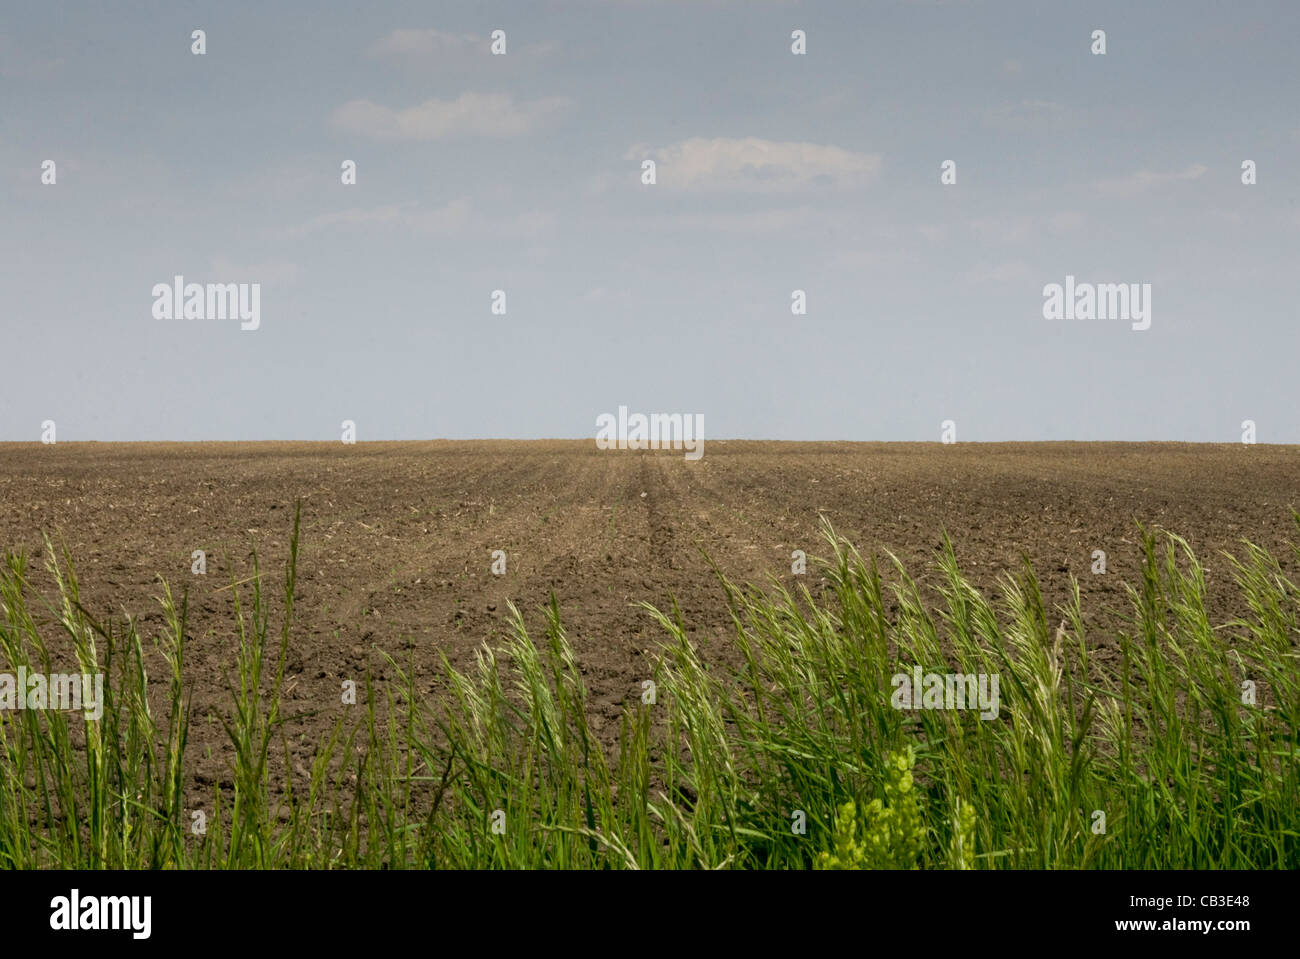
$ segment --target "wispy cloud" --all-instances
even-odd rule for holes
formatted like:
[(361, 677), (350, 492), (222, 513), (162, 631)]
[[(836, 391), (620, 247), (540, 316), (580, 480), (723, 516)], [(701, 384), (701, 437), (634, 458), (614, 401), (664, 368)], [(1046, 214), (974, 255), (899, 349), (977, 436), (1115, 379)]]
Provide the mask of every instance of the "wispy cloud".
[(881, 168), (881, 155), (857, 153), (834, 146), (746, 137), (737, 139), (721, 138), (693, 138), (662, 148), (633, 147), (624, 158), (631, 160), (650, 158), (656, 160), (658, 184), (691, 190), (732, 190), (758, 192), (786, 192), (821, 186), (847, 186), (864, 184), (877, 179)]
[(702, 230), (742, 234), (746, 235), (786, 233), (797, 229), (814, 228), (827, 229), (844, 226), (850, 220), (842, 212), (817, 210), (807, 206), (746, 211), (702, 212), (680, 212), (642, 217), (637, 220), (638, 229)]
[(297, 263), (276, 259), (252, 261), (246, 259), (217, 255), (210, 260), (210, 275), (223, 282), (256, 282), (270, 286), (284, 287), (294, 285), (300, 274), (300, 268)]
[(371, 207), (360, 207), (320, 214), (288, 229), (289, 236), (299, 237), (339, 227), (347, 228), (364, 227), (402, 227), (428, 233), (450, 233), (464, 227), (470, 217), (472, 206), (469, 198), (459, 198), (439, 207), (425, 208), (417, 203), (393, 204)]
[[(465, 67), (469, 58), (481, 56), (486, 60), (493, 59), (491, 55), (492, 40), (489, 36), (471, 33), (453, 33), (430, 28), (397, 28), (365, 49), (369, 57), (411, 67)], [(556, 44), (549, 40), (526, 43), (510, 42), (508, 48), (511, 59), (544, 57), (555, 52)]]
[(371, 57), (430, 57), (480, 46), (487, 51), (488, 39), (474, 34), (456, 34), (430, 29), (396, 29), (386, 36), (376, 41), (366, 50)]
[(46, 82), (54, 79), (67, 67), (67, 60), (63, 57), (46, 57), (13, 42), (9, 37), (0, 35), (0, 78), (8, 80), (16, 80)]
[(331, 116), (331, 124), (339, 131), (376, 140), (395, 141), (429, 141), (473, 136), (505, 138), (527, 134), (570, 107), (571, 101), (563, 97), (549, 97), (517, 103), (511, 95), (466, 92), (453, 100), (432, 99), (408, 108), (395, 109), (364, 99), (354, 99), (337, 108)]
[(553, 224), (553, 216), (543, 211), (531, 211), (505, 216), (497, 216), (476, 210), (469, 197), (461, 197), (440, 206), (428, 207), (416, 202), (352, 208), (320, 214), (285, 231), (289, 237), (297, 238), (333, 229), (397, 228), (422, 234), (447, 236), (472, 234), (502, 238), (533, 238), (545, 234)]
[(986, 284), (1022, 284), (1033, 274), (1028, 265), (1022, 260), (1014, 260), (997, 263), (981, 263), (962, 272), (959, 277), (968, 282)]
[(1098, 192), (1110, 196), (1132, 196), (1154, 188), (1178, 182), (1198, 179), (1207, 172), (1208, 168), (1202, 164), (1194, 164), (1180, 171), (1161, 172), (1144, 169), (1124, 176), (1098, 181), (1096, 185)]
[(1024, 99), (1017, 103), (1007, 104), (987, 110), (982, 117), (988, 126), (1006, 132), (1028, 132), (1036, 130), (1053, 130), (1063, 125), (1066, 119), (1066, 112), (1063, 104), (1055, 101), (1032, 99)]

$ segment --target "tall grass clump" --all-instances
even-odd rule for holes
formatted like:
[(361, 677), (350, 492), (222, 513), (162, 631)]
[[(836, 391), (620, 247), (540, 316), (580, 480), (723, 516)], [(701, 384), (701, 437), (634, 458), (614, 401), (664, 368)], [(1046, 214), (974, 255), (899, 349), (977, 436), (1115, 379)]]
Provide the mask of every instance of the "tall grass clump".
[[(578, 653), (552, 597), (536, 634), (513, 603), (506, 635), (460, 667), (444, 660), (441, 687), (428, 697), (416, 691), (414, 664), (385, 659), (393, 680), (381, 686), (367, 674), (355, 708), (338, 711), (305, 769), (291, 761), (288, 740), (301, 716), (285, 714), (283, 686), (293, 633), (299, 524), (296, 517), (281, 595), (272, 601), (254, 556), (250, 606), (235, 591), (235, 648), (227, 702), (209, 706), (226, 734), (230, 776), (206, 792), (194, 785), (186, 754), (192, 712), (185, 658), (187, 602), (162, 585), (165, 630), (147, 645), (135, 625), (96, 620), (84, 609), (71, 558), (46, 545), (53, 600), (35, 596), (24, 556), (8, 556), (0, 573), (0, 669), (54, 672), (60, 663), (104, 675), (104, 711), (98, 720), (51, 710), (0, 710), (0, 867), (181, 868), (1294, 868), (1300, 861), (1300, 663), (1300, 594), (1276, 556), (1248, 542), (1228, 566), (1241, 604), (1235, 618), (1215, 624), (1207, 611), (1206, 571), (1183, 538), (1143, 529), (1141, 572), (1106, 635), (1089, 634), (1076, 581), (1061, 606), (1050, 609), (1028, 563), (986, 595), (964, 575), (946, 538), (927, 577), (916, 581), (892, 554), (869, 560), (826, 525), (825, 589), (739, 586), (718, 575), (731, 626), (727, 642), (708, 649), (691, 640), (680, 609), (645, 607), (665, 636), (644, 681), (626, 692), (618, 741), (597, 734)], [(992, 719), (970, 709), (898, 709), (892, 701), (893, 677), (916, 670), (998, 677), (999, 709)], [(207, 829), (191, 828), (196, 807), (207, 811)], [(150, 669), (162, 674), (151, 701)]]
[(43, 605), (54, 635), (67, 640), (67, 648), (51, 649), (27, 602), (28, 561), (21, 555), (6, 555), (0, 578), (0, 667), (12, 676), (19, 670), (48, 676), (57, 672), (104, 676), (99, 718), (49, 709), (0, 709), (0, 868), (83, 867), (151, 868), (172, 865), (183, 855), (182, 802), (185, 774), (183, 755), (188, 729), (188, 704), (183, 692), (185, 605), (177, 606), (165, 586), (161, 601), (168, 629), (155, 643), (164, 666), (171, 710), (165, 723), (156, 722), (149, 703), (145, 648), (132, 622), (121, 628), (97, 622), (83, 609), (73, 563), (46, 539), (47, 568), (57, 588), (57, 603)]

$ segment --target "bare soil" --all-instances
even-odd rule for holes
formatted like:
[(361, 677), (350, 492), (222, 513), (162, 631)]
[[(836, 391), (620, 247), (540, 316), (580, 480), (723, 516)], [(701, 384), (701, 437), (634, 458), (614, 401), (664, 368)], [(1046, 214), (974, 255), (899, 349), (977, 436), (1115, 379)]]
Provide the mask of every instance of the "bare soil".
[[(463, 669), (481, 643), (502, 637), (511, 599), (541, 633), (540, 609), (553, 591), (584, 671), (598, 733), (613, 742), (622, 705), (636, 701), (661, 631), (637, 603), (679, 604), (694, 636), (724, 654), (731, 631), (723, 594), (704, 553), (733, 581), (817, 585), (819, 574), (810, 560), (806, 578), (791, 574), (792, 550), (824, 556), (821, 515), (868, 556), (894, 551), (915, 576), (927, 568), (946, 529), (967, 574), (986, 591), (1029, 558), (1051, 603), (1065, 601), (1071, 575), (1078, 577), (1093, 641), (1102, 655), (1112, 646), (1125, 582), (1135, 583), (1140, 561), (1138, 522), (1181, 533), (1205, 562), (1216, 622), (1242, 615), (1221, 550), (1237, 550), (1244, 538), (1275, 551), (1294, 570), (1292, 506), (1300, 506), (1300, 447), (1169, 444), (909, 444), (710, 442), (698, 463), (677, 452), (600, 451), (588, 441), (380, 443), (0, 444), (0, 549), (41, 554), (43, 530), (72, 551), (87, 608), (109, 617), (134, 616), (146, 638), (162, 631), (159, 575), (190, 598), (188, 665), (195, 717), (189, 750), (197, 792), (229, 779), (228, 742), (214, 715), (230, 704), (221, 672), (233, 670), (235, 634), (230, 580), (249, 578), (255, 548), (272, 597), (280, 591), (295, 502), (303, 509), (296, 621), (289, 657), (286, 714), (293, 714), (294, 765), (304, 764), (341, 713), (341, 682), (372, 672), (381, 691), (393, 672), (379, 651), (413, 664), (422, 690), (436, 692), (443, 654)], [(207, 553), (206, 576), (190, 572), (194, 550)], [(507, 552), (506, 574), (491, 574), (493, 550)], [(1108, 556), (1105, 576), (1090, 572), (1097, 548)], [(155, 659), (150, 673), (163, 685), (162, 662)]]

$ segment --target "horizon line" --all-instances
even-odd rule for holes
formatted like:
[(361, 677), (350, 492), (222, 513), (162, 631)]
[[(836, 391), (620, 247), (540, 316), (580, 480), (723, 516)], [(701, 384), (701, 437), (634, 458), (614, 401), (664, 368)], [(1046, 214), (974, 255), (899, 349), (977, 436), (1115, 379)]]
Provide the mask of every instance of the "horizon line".
[[(40, 440), (0, 440), (0, 446), (119, 445), (189, 445), (296, 444), (358, 446), (367, 445), (436, 443), (595, 443), (593, 436), (528, 438), (494, 437), (394, 439), (362, 440), (346, 443), (338, 439), (283, 439), (279, 438), (239, 439), (135, 439), (107, 440), (91, 439), (59, 440), (53, 443), (45, 443)], [(1300, 442), (1286, 443), (1243, 443), (1239, 440), (1117, 439), (1056, 439), (1034, 440), (1015, 439), (963, 440), (946, 443), (940, 440), (824, 439), (732, 438), (704, 439), (704, 445), (723, 443), (847, 444), (876, 445), (1039, 445), (1090, 444), (1232, 446), (1300, 446)], [(683, 447), (679, 444), (643, 449), (600, 450), (604, 452), (678, 452)]]

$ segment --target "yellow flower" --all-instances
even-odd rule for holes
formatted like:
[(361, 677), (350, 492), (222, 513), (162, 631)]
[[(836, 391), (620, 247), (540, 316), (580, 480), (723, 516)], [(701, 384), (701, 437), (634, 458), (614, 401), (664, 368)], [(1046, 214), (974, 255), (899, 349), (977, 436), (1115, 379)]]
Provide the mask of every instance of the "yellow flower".
[(919, 798), (913, 787), (912, 769), (916, 759), (910, 745), (905, 751), (892, 753), (886, 757), (884, 792), (888, 805), (879, 798), (871, 800), (864, 808), (862, 838), (858, 840), (858, 812), (855, 802), (847, 802), (838, 809), (833, 828), (832, 850), (819, 855), (813, 864), (820, 869), (867, 869), (916, 868), (925, 844), (927, 831), (922, 818)]

